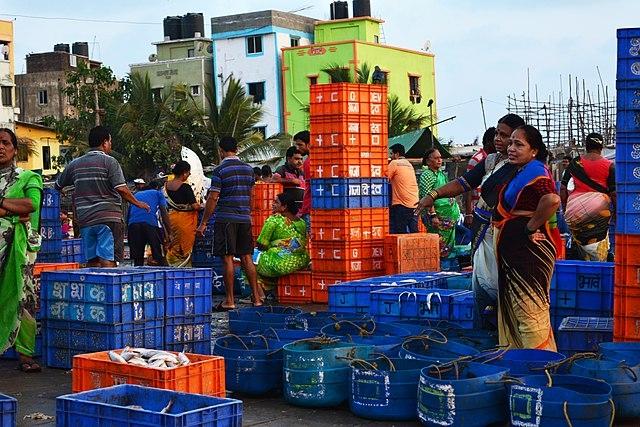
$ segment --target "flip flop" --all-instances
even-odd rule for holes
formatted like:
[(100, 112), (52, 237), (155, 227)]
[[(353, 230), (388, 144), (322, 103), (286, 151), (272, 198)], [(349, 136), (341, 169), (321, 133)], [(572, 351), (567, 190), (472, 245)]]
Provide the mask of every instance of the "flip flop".
[(214, 312), (227, 312), (233, 310), (237, 309), (236, 308), (235, 306), (233, 307), (226, 307), (222, 305), (222, 302), (218, 303), (213, 309)]
[(41, 368), (39, 364), (32, 360), (30, 361), (20, 361), (18, 364), (17, 369), (25, 373), (34, 373), (41, 372)]

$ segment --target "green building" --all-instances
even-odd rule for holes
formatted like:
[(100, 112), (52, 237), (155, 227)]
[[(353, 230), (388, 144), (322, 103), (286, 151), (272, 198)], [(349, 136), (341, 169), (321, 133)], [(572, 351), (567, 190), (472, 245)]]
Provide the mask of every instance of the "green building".
[[(372, 69), (377, 65), (385, 74), (390, 94), (395, 94), (403, 104), (413, 105), (416, 112), (427, 116), (436, 122), (434, 54), (381, 44), (383, 21), (368, 16), (317, 22), (315, 26), (314, 45), (284, 48), (282, 71), (284, 106), (283, 117), (286, 131), (291, 134), (308, 128), (308, 112), (310, 85), (321, 83), (330, 83), (330, 77), (320, 70), (337, 65), (349, 69), (354, 76), (356, 69), (366, 62)], [(429, 99), (433, 101), (429, 107)]]

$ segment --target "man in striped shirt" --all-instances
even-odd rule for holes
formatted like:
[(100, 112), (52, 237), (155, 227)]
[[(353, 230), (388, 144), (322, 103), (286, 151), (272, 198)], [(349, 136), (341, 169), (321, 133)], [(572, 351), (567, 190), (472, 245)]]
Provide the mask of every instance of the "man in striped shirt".
[(135, 206), (148, 212), (151, 208), (145, 203), (137, 200), (127, 187), (122, 170), (117, 160), (110, 156), (111, 148), (111, 135), (104, 126), (96, 126), (89, 133), (90, 152), (72, 161), (64, 170), (58, 178), (55, 185), (58, 192), (68, 186), (74, 185), (73, 204), (76, 218), (79, 226), (88, 265), (94, 267), (113, 267), (123, 260), (124, 244), (124, 232), (122, 204), (122, 198)]
[(226, 296), (225, 300), (215, 307), (214, 311), (227, 311), (235, 308), (234, 295), (234, 271), (233, 260), (234, 256), (239, 257), (244, 271), (249, 281), (252, 291), (252, 298), (255, 306), (261, 306), (264, 294), (257, 284), (257, 274), (252, 258), (254, 248), (251, 227), (251, 196), (255, 180), (253, 169), (237, 157), (238, 146), (236, 140), (232, 137), (222, 137), (219, 143), (219, 148), (221, 163), (214, 169), (202, 219), (197, 231), (198, 235), (203, 236), (210, 217), (214, 215), (214, 254), (223, 258), (223, 275)]
[[(467, 172), (473, 169), (478, 164), (485, 160), (488, 155), (496, 152), (494, 143), (495, 127), (490, 127), (484, 132), (482, 143), (484, 147), (474, 154), (469, 161), (467, 167)], [(466, 226), (471, 226), (473, 219), (473, 211), (479, 199), (481, 189), (479, 187), (469, 192), (465, 193), (464, 197), (465, 211), (465, 216), (464, 221)]]

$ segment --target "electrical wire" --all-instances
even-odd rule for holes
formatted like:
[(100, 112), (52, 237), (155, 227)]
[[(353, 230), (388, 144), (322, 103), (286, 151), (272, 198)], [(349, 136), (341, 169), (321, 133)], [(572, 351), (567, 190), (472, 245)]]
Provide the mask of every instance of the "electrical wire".
[(24, 18), (32, 19), (55, 20), (59, 20), (79, 22), (106, 23), (122, 24), (143, 25), (162, 25), (162, 23), (156, 22), (144, 22), (134, 21), (112, 20), (104, 20), (84, 18), (53, 17), (38, 16), (32, 15), (27, 15), (4, 13), (0, 13), (0, 16), (4, 16)]

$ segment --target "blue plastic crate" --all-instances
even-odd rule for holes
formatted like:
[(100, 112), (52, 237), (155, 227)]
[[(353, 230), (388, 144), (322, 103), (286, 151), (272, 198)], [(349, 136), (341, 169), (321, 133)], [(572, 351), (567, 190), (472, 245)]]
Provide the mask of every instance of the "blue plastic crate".
[(618, 89), (616, 98), (617, 108), (619, 110), (636, 110), (640, 109), (640, 88), (638, 89)]
[(43, 220), (60, 220), (60, 207), (44, 207), (44, 205), (41, 209), (40, 214), (40, 219)]
[(455, 257), (451, 258), (442, 258), (440, 262), (442, 271), (448, 271), (459, 272), (461, 269), (458, 259)]
[(5, 427), (12, 427), (16, 426), (17, 414), (17, 400), (14, 398), (0, 393), (0, 426)]
[(61, 223), (59, 218), (57, 219), (42, 219), (40, 222), (40, 234), (43, 239), (49, 240), (62, 239), (62, 228)]
[(63, 262), (62, 256), (61, 256), (60, 252), (54, 253), (46, 253), (39, 251), (36, 260), (37, 263), (59, 263)]
[(165, 319), (164, 340), (165, 338), (164, 349), (174, 351), (186, 351), (190, 353), (207, 354), (211, 354), (211, 315), (187, 316), (168, 317)]
[(84, 254), (83, 247), (83, 241), (80, 237), (76, 239), (62, 239), (62, 255), (69, 255), (69, 256), (73, 255)]
[(630, 57), (623, 57), (617, 59), (617, 68), (616, 79), (621, 79), (625, 80), (630, 79), (640, 79), (640, 57), (628, 56)]
[(640, 88), (640, 79), (617, 79), (616, 82), (616, 89), (619, 90), (636, 89)]
[(640, 161), (624, 161), (620, 160), (616, 162), (615, 168), (616, 170), (616, 182), (624, 184), (640, 184)]
[(617, 161), (628, 162), (640, 162), (640, 135), (637, 139), (627, 136), (625, 137), (616, 139), (616, 157)]
[(170, 269), (165, 271), (165, 284), (166, 282), (165, 295), (166, 306), (165, 313), (166, 316), (183, 316), (206, 314), (212, 313), (212, 292), (213, 270), (209, 268), (192, 268), (190, 269)]
[(568, 356), (581, 352), (599, 352), (599, 343), (612, 341), (613, 337), (613, 318), (609, 317), (565, 317), (558, 328), (557, 341), (558, 352)]
[(52, 188), (44, 188), (43, 193), (42, 203), (42, 207), (60, 207), (61, 203), (60, 192)]
[(472, 291), (469, 290), (462, 293), (452, 295), (451, 300), (451, 313), (448, 320), (456, 323), (463, 327), (469, 329), (473, 328), (474, 318), (474, 296)]
[(629, 213), (625, 213), (627, 214), (620, 215), (616, 218), (616, 222), (615, 227), (617, 233), (638, 235), (640, 232), (640, 215)]
[(392, 319), (398, 320), (411, 319), (424, 319), (449, 320), (453, 314), (452, 301), (452, 297), (456, 295), (461, 296), (471, 291), (465, 291), (441, 289), (420, 289), (399, 287), (371, 291), (370, 296), (371, 300), (370, 313), (378, 318), (387, 320)]
[[(169, 427), (242, 427), (242, 401), (233, 399), (221, 398), (132, 385), (119, 385), (111, 387), (60, 396), (56, 400), (56, 426), (61, 427), (86, 427), (103, 426), (154, 427), (158, 426)], [(172, 408), (166, 413), (160, 413), (171, 400), (173, 403)]]
[(103, 351), (127, 346), (154, 349), (162, 349), (164, 341), (163, 336), (163, 320), (158, 320), (136, 323), (102, 325), (93, 323), (66, 321), (47, 320), (43, 332), (45, 342), (44, 353), (44, 361), (47, 366), (52, 367), (68, 369), (72, 366), (72, 360), (74, 355), (91, 352)]
[(346, 178), (344, 179), (333, 178), (329, 179), (311, 179), (312, 205), (313, 209), (339, 209), (362, 208), (376, 208), (388, 206), (388, 187), (386, 178)]
[(39, 253), (46, 254), (54, 254), (59, 256), (63, 256), (63, 245), (61, 239), (44, 239), (41, 241), (41, 245)]
[(45, 318), (51, 319), (105, 323), (126, 323), (164, 318), (164, 275), (162, 271), (137, 269), (114, 269), (87, 269), (44, 272), (41, 277), (41, 294), (44, 298)]
[(554, 272), (551, 283), (551, 289), (571, 291), (577, 291), (589, 293), (613, 293), (614, 263), (608, 262), (580, 261), (570, 260), (558, 260), (555, 264)]
[(446, 285), (442, 288), (451, 289), (466, 290), (470, 290), (472, 285), (472, 272), (441, 272), (437, 274), (446, 279)]
[(628, 109), (622, 110), (618, 109), (616, 115), (616, 128), (621, 131), (630, 132), (632, 131), (635, 132), (640, 130), (640, 110), (636, 110)]
[(636, 184), (629, 184), (619, 183), (616, 187), (616, 192), (617, 210), (618, 216), (626, 214), (640, 214), (640, 183)]
[(199, 249), (195, 250), (192, 253), (192, 265), (195, 267), (209, 267), (220, 270), (222, 269), (222, 262), (221, 258), (213, 254), (213, 251), (207, 251)]

